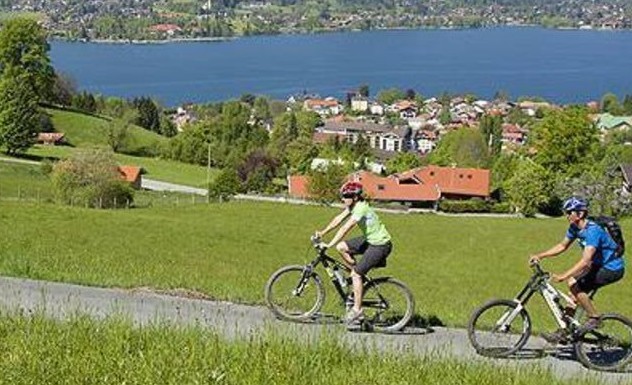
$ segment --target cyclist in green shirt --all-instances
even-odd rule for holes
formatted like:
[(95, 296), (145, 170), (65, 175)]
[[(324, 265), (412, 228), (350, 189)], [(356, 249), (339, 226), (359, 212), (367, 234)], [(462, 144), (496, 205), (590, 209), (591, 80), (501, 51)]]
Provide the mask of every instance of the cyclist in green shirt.
[[(366, 274), (373, 268), (386, 266), (386, 259), (392, 250), (391, 236), (375, 212), (363, 198), (363, 186), (357, 182), (347, 182), (341, 187), (340, 194), (345, 206), (344, 211), (338, 215), (322, 230), (315, 232), (317, 236), (321, 237), (337, 227), (347, 220), (339, 229), (331, 241), (322, 246), (328, 248), (335, 246), (340, 253), (345, 264), (350, 267), (353, 285), (354, 301), (353, 307), (349, 310), (345, 318), (347, 325), (356, 324), (363, 320), (362, 302), (363, 288), (362, 276)], [(341, 241), (356, 224), (362, 229), (363, 236), (345, 241)], [(362, 259), (356, 264), (355, 255), (363, 255)]]

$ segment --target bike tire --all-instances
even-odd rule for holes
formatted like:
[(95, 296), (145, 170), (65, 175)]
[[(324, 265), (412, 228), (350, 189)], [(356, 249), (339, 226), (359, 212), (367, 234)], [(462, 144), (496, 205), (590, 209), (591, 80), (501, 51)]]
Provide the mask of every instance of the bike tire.
[(604, 314), (601, 318), (601, 326), (597, 329), (578, 337), (574, 344), (576, 356), (583, 365), (590, 369), (605, 371), (618, 371), (624, 369), (632, 361), (632, 321), (622, 315), (616, 314)]
[[(497, 300), (489, 301), (474, 311), (468, 323), (468, 337), (471, 344), (478, 354), (490, 357), (507, 357), (519, 351), (526, 343), (531, 334), (531, 322), (530, 317), (526, 309), (522, 308), (509, 325), (500, 325), (502, 318), (514, 311), (518, 306), (517, 302), (510, 300)], [(515, 331), (511, 331), (514, 325), (516, 326)]]
[(415, 303), (412, 293), (408, 287), (402, 282), (396, 279), (389, 277), (375, 279), (369, 282), (364, 287), (362, 305), (366, 321), (371, 325), (371, 329), (378, 332), (391, 333), (402, 330), (408, 323), (414, 315)]
[[(265, 300), (268, 307), (277, 318), (282, 319), (301, 321), (312, 318), (322, 307), (325, 299), (325, 292), (322, 281), (318, 275), (314, 272), (305, 273), (305, 266), (301, 265), (291, 265), (283, 267), (272, 274), (266, 284), (264, 290)], [(297, 295), (296, 291), (302, 283), (302, 289)]]

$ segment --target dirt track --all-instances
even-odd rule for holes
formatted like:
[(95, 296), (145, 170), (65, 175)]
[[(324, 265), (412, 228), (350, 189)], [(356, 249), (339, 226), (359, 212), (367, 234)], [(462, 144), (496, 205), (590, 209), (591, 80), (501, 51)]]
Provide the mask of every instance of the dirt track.
[(532, 338), (523, 357), (509, 360), (493, 360), (480, 357), (471, 349), (464, 329), (434, 328), (430, 330), (409, 328), (403, 334), (389, 335), (370, 333), (345, 333), (343, 327), (334, 320), (320, 324), (299, 324), (277, 321), (266, 308), (158, 294), (144, 289), (132, 290), (110, 289), (10, 278), (0, 277), (0, 308), (12, 310), (20, 309), (26, 313), (39, 311), (51, 317), (62, 319), (78, 312), (101, 318), (117, 314), (127, 317), (139, 325), (158, 321), (186, 325), (200, 325), (214, 329), (231, 338), (239, 338), (248, 334), (270, 328), (306, 340), (316, 338), (335, 329), (340, 332), (345, 343), (351, 347), (367, 345), (379, 350), (405, 350), (419, 355), (438, 354), (465, 360), (480, 360), (501, 365), (537, 365), (551, 368), (560, 378), (581, 377), (594, 377), (611, 384), (632, 384), (632, 368), (626, 373), (602, 373), (586, 370), (566, 352), (557, 350), (536, 338)]

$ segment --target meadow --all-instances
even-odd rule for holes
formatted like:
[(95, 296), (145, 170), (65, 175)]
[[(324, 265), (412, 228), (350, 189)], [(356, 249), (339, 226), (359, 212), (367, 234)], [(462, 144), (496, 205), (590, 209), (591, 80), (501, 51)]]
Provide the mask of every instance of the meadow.
[[(165, 290), (186, 289), (212, 298), (252, 304), (263, 304), (263, 287), (270, 274), (283, 265), (305, 263), (314, 257), (308, 239), (315, 230), (323, 227), (339, 210), (334, 208), (246, 202), (169, 206), (113, 211), (83, 209), (46, 204), (0, 201), (0, 274), (12, 276), (101, 286), (130, 288), (142, 286)], [(386, 267), (375, 274), (395, 276), (407, 283), (415, 295), (419, 316), (433, 318), (448, 326), (463, 327), (474, 308), (486, 300), (495, 297), (509, 298), (514, 296), (530, 276), (527, 260), (529, 254), (547, 248), (563, 238), (566, 225), (563, 219), (538, 219), (447, 217), (432, 215), (399, 215), (382, 213), (383, 218), (394, 238), (394, 251)], [(598, 308), (628, 314), (632, 308), (632, 287), (626, 279), (597, 295)], [(552, 328), (551, 316), (543, 312), (543, 301), (536, 298), (530, 304), (535, 330)], [(544, 265), (556, 273), (571, 266), (580, 255), (576, 248)], [(624, 230), (628, 235), (632, 230), (629, 221), (623, 221)]]
[[(127, 153), (114, 153), (115, 160), (122, 165), (130, 165), (142, 167), (147, 178), (196, 187), (207, 187), (208, 173), (207, 167), (179, 162), (161, 158), (159, 155), (162, 148), (167, 145), (168, 139), (157, 134), (137, 126), (130, 126), (126, 148)], [(29, 149), (26, 154), (27, 158), (38, 161), (45, 159), (55, 160), (67, 158), (79, 151), (92, 148), (108, 148), (106, 131), (109, 121), (102, 117), (70, 111), (49, 108), (45, 110), (50, 117), (55, 130), (65, 134), (66, 145), (57, 146), (45, 145), (36, 145)], [(211, 181), (217, 173), (217, 169), (210, 169), (210, 175)], [(155, 153), (152, 157), (145, 152)]]
[(378, 353), (370, 347), (352, 350), (339, 342), (340, 336), (334, 333), (305, 344), (269, 331), (243, 339), (230, 341), (212, 331), (198, 327), (173, 327), (157, 324), (137, 329), (122, 318), (111, 318), (99, 321), (80, 316), (62, 322), (49, 319), (36, 314), (30, 317), (2, 313), (0, 317), (0, 333), (3, 351), (0, 361), (0, 381), (14, 385), (29, 384), (243, 384), (311, 385), (364, 384), (444, 384), (475, 385), (498, 384), (531, 385), (547, 383), (552, 385), (567, 384), (587, 385), (600, 383), (589, 378), (579, 379), (560, 379), (547, 370), (534, 365), (511, 365), (504, 367), (479, 361), (467, 362), (432, 356), (420, 358), (406, 352)]

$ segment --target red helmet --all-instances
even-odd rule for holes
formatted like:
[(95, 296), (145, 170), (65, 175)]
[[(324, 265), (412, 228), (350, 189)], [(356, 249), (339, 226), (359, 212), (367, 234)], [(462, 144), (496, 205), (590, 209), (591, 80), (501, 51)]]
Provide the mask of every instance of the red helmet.
[(351, 181), (350, 182), (346, 182), (341, 188), (340, 190), (340, 194), (342, 197), (349, 198), (362, 195), (363, 191), (363, 186), (359, 182)]

